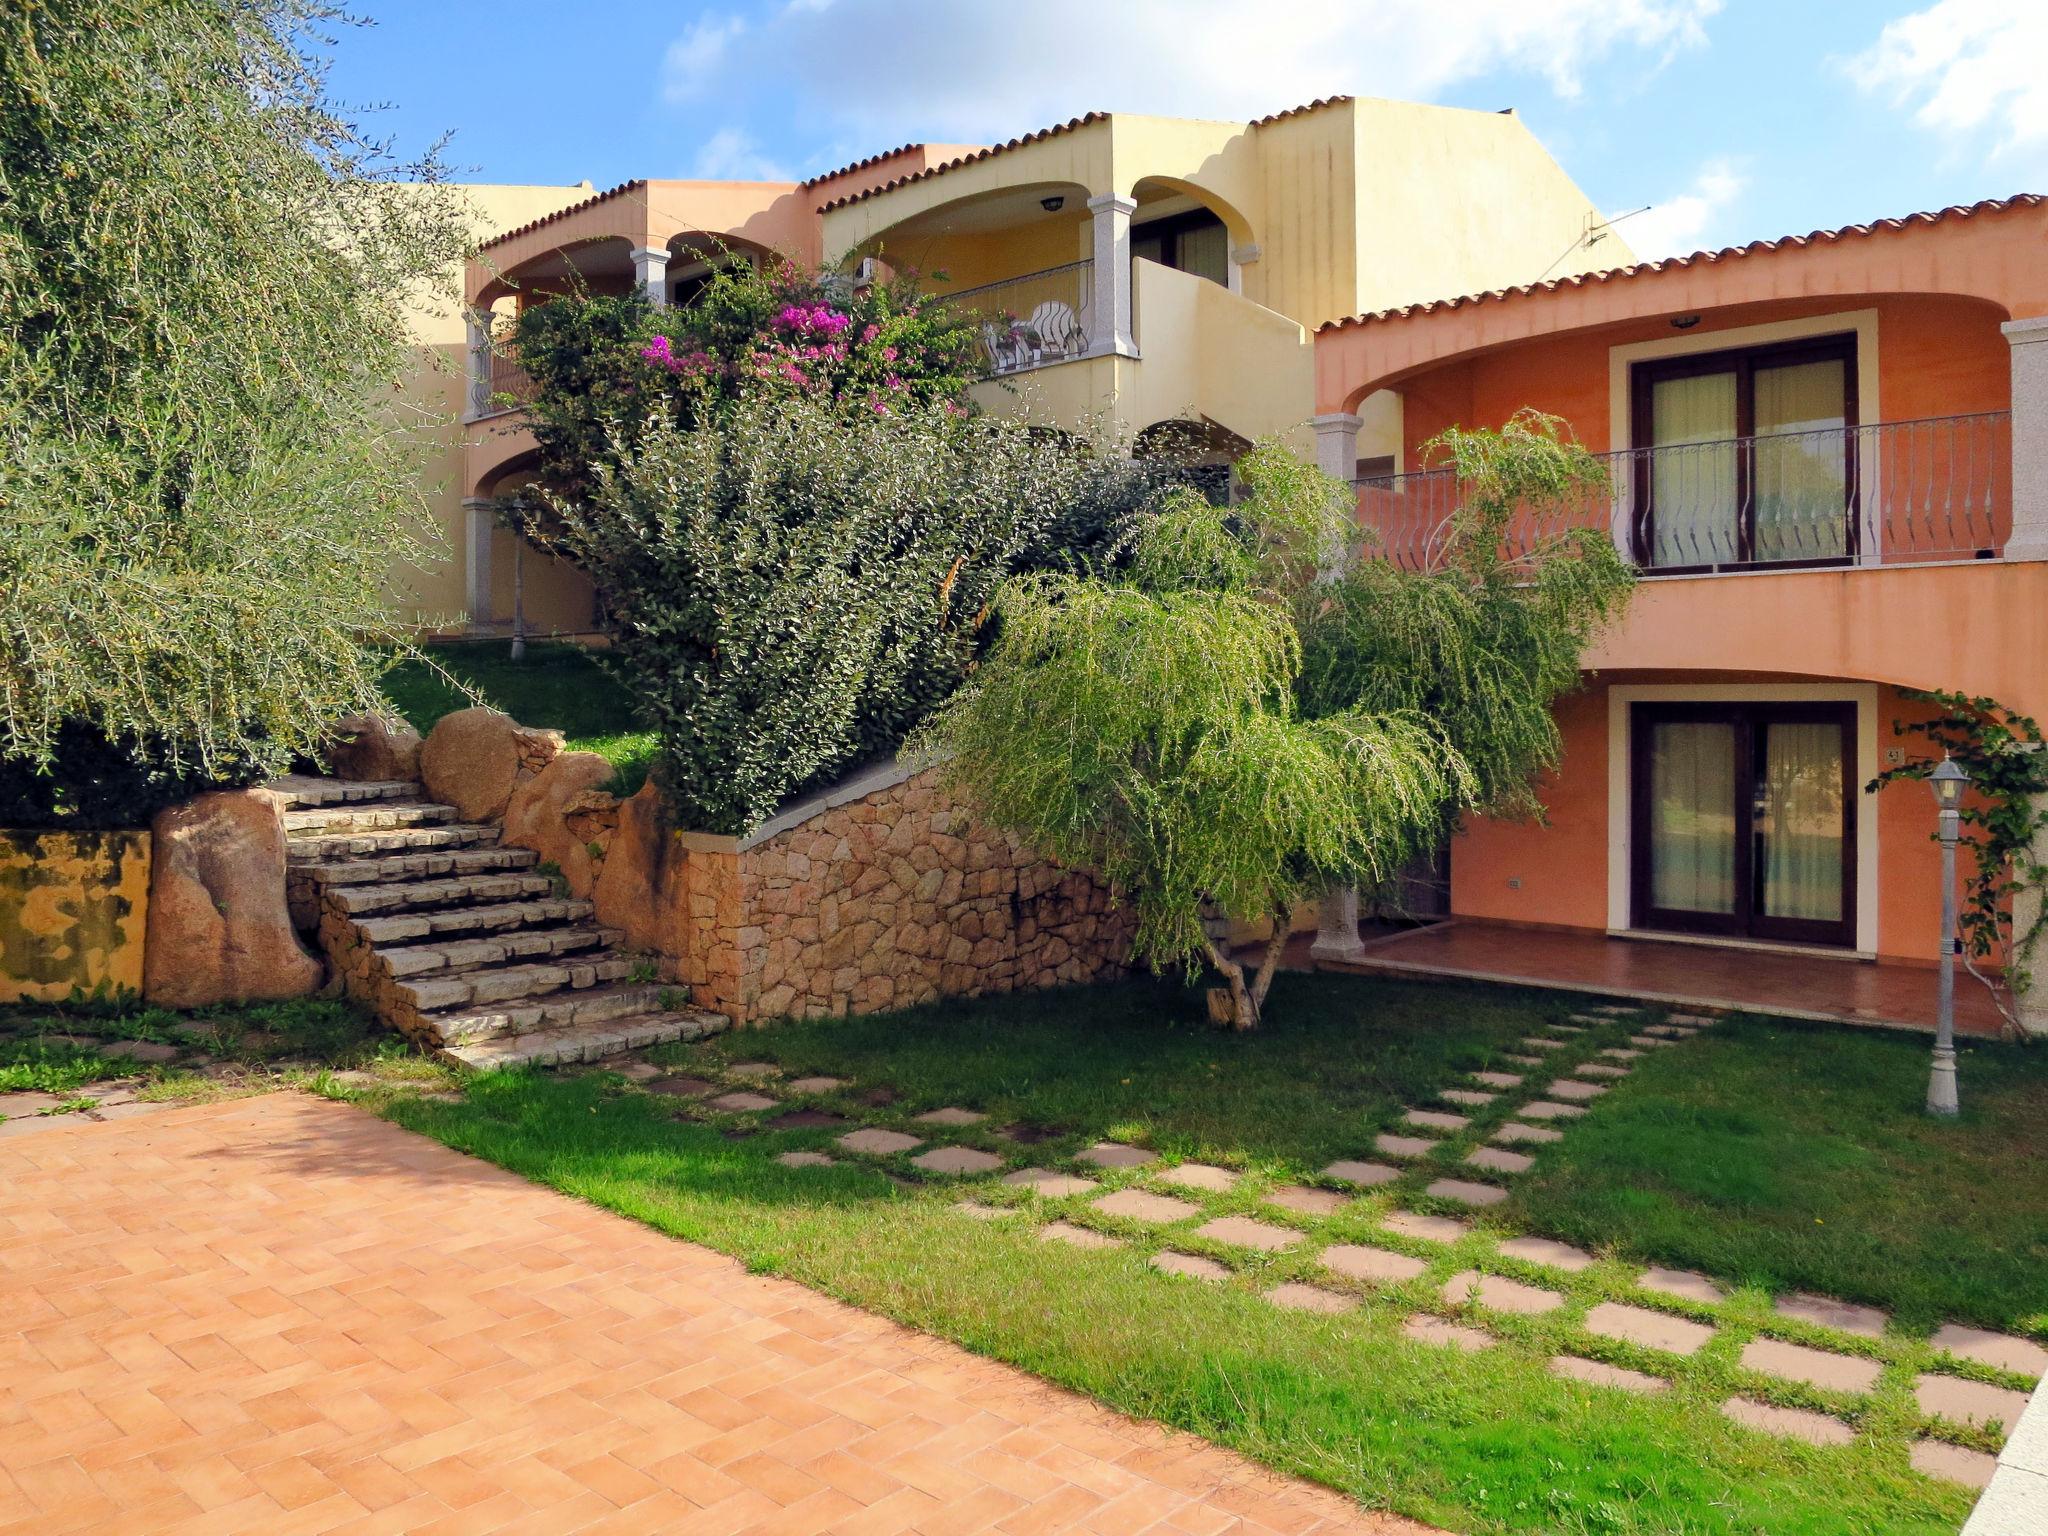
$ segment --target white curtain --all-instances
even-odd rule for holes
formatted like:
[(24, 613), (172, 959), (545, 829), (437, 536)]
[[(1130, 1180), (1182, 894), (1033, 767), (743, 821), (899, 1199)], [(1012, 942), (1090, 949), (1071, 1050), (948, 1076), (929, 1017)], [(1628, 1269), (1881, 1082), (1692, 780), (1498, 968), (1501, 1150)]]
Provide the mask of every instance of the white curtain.
[(1839, 358), (1758, 370), (1754, 373), (1755, 447), (1753, 495), (1755, 506), (1754, 558), (1760, 561), (1832, 558), (1847, 554), (1845, 454), (1841, 430), (1846, 424), (1845, 368)]
[(1763, 913), (1769, 916), (1834, 922), (1842, 918), (1844, 826), (1841, 732), (1834, 724), (1770, 724), (1765, 729), (1766, 818), (1761, 828), (1764, 859)]
[(1735, 909), (1735, 727), (1726, 722), (1667, 722), (1654, 725), (1651, 750), (1650, 877), (1652, 906), (1669, 911), (1732, 913)]
[(1738, 556), (1736, 409), (1736, 375), (1730, 371), (1655, 381), (1651, 393), (1651, 443), (1659, 450), (1650, 457), (1655, 531), (1650, 555), (1655, 566), (1686, 566), (1733, 562)]

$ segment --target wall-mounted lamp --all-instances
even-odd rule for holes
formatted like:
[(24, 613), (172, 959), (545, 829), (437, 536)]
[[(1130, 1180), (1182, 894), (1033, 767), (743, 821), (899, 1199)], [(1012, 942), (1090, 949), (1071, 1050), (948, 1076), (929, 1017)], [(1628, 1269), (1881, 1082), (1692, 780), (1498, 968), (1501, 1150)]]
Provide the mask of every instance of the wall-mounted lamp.
[(1673, 318), (1670, 323), (1672, 327), (1681, 330), (1688, 330), (1698, 325), (1701, 317), (1696, 314)]
[(1056, 213), (1064, 207), (1065, 199), (1063, 195), (1055, 195), (1041, 199), (1040, 205), (1043, 210), (1049, 213)]

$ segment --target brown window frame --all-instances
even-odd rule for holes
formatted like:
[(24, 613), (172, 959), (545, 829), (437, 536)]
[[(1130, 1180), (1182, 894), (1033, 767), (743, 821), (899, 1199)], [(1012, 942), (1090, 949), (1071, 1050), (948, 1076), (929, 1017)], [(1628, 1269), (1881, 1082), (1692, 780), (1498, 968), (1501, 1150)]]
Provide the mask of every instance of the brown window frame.
[[(1641, 567), (1672, 574), (1767, 565), (1773, 568), (1854, 564), (1859, 555), (1860, 495), (1856, 429), (1860, 426), (1856, 332), (1841, 333), (1645, 360), (1630, 365), (1631, 448), (1632, 472), (1633, 504), (1642, 510), (1631, 533), (1634, 558)], [(1759, 366), (1782, 366), (1830, 360), (1841, 361), (1844, 374), (1844, 555), (1806, 560), (1758, 562), (1755, 558), (1755, 508), (1752, 489), (1755, 428), (1754, 377)], [(1655, 511), (1649, 451), (1659, 446), (1653, 441), (1652, 391), (1657, 382), (1732, 371), (1736, 378), (1736, 441), (1752, 445), (1736, 454), (1737, 559), (1724, 565), (1650, 566), (1655, 543)]]

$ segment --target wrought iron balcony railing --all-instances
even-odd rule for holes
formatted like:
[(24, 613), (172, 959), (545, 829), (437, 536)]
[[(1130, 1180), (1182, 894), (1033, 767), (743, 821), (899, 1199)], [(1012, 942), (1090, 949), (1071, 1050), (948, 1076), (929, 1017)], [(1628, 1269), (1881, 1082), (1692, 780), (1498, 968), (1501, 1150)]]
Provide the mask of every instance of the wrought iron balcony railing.
[[(1510, 555), (1528, 554), (1570, 528), (1603, 528), (1644, 572), (1676, 573), (1838, 564), (1884, 564), (1995, 558), (2002, 549), (2011, 521), (2010, 413), (1988, 413), (1633, 449), (1605, 454), (1608, 483), (1565, 510), (1530, 511), (1511, 519), (1505, 535)], [(1440, 558), (1463, 492), (1450, 469), (1358, 480), (1359, 519), (1367, 552), (1412, 568), (1428, 568)]]
[(1093, 316), (1093, 263), (1082, 261), (944, 295), (955, 307), (977, 318), (988, 371), (993, 375), (1016, 373), (1081, 356), (1087, 351)]

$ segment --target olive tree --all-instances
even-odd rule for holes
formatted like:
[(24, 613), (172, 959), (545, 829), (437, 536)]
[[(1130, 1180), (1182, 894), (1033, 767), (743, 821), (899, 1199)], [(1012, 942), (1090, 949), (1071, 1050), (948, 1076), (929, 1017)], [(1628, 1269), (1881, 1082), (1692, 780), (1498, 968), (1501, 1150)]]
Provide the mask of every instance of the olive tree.
[[(977, 673), (920, 734), (919, 745), (979, 810), (1061, 863), (1096, 871), (1136, 909), (1135, 951), (1158, 967), (1210, 965), (1224, 980), (1235, 1028), (1257, 1025), (1295, 906), (1337, 884), (1378, 882), (1437, 845), (1464, 812), (1533, 813), (1536, 781), (1559, 755), (1551, 703), (1576, 683), (1578, 650), (1626, 596), (1631, 576), (1603, 536), (1567, 530), (1525, 541), (1510, 532), (1605, 482), (1600, 465), (1544, 418), (1519, 417), (1505, 433), (1450, 433), (1436, 446), (1456, 464), (1465, 492), (1435, 568), (1416, 573), (1346, 548), (1352, 540), (1349, 491), (1271, 445), (1255, 449), (1237, 468), (1249, 496), (1230, 508), (1177, 492), (1145, 519), (1129, 566), (1111, 575), (1044, 574), (1009, 582), (995, 601), (1001, 631)], [(1272, 922), (1272, 936), (1255, 971), (1229, 953), (1203, 920), (1210, 911)]]
[(42, 806), (53, 820), (92, 809), (77, 795), (86, 762), (104, 793), (95, 814), (135, 820), (182, 784), (258, 777), (316, 749), (329, 721), (374, 703), (392, 609), (384, 572), (437, 559), (422, 494), (420, 437), (400, 393), (415, 363), (409, 314), (447, 286), (464, 249), (465, 215), (433, 164), (401, 166), (327, 100), (322, 30), (351, 19), (319, 0), (41, 0), (0, 9), (0, 582), (0, 783), (10, 805)]

